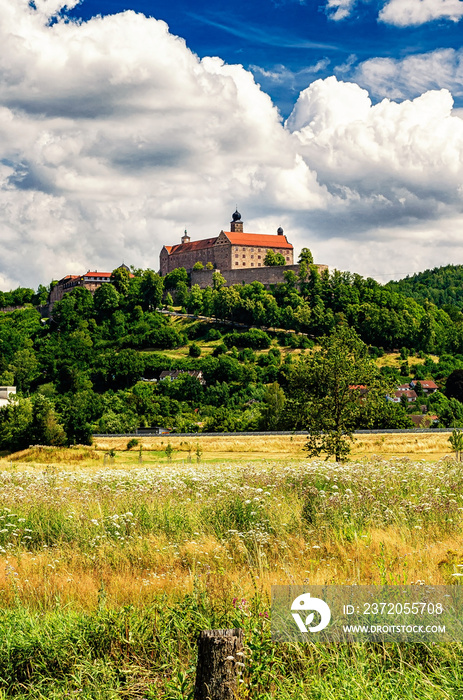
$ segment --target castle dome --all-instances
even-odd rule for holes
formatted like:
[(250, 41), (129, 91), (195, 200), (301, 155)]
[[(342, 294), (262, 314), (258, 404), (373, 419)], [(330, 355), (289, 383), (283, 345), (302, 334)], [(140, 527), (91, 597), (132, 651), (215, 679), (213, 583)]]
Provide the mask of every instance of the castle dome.
[(233, 222), (237, 222), (237, 221), (241, 220), (241, 215), (238, 211), (237, 208), (233, 214), (232, 213), (232, 218)]

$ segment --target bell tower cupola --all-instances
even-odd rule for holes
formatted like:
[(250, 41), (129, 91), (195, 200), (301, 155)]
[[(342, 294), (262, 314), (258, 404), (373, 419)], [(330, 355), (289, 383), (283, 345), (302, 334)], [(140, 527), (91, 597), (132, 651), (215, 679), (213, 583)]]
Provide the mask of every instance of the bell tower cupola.
[(230, 224), (230, 231), (233, 232), (238, 232), (242, 233), (243, 231), (243, 223), (241, 220), (241, 215), (238, 211), (237, 209), (236, 209), (232, 216), (232, 220)]
[(186, 228), (184, 231), (184, 235), (182, 236), (181, 241), (182, 244), (189, 243), (190, 241), (190, 236), (189, 238)]

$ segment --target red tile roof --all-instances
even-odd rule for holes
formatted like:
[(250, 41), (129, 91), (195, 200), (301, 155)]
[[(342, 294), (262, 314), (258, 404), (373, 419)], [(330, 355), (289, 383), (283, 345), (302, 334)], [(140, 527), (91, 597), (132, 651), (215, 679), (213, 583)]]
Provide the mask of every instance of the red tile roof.
[(67, 275), (61, 279), (58, 284), (62, 284), (68, 281), (70, 281), (79, 277), (78, 275)]
[(197, 241), (191, 241), (186, 243), (174, 245), (175, 246), (170, 247), (170, 252), (168, 246), (165, 246), (168, 251), (172, 255), (179, 253), (192, 252), (204, 249), (212, 248), (217, 240), (217, 236), (213, 238), (205, 239)]
[(395, 391), (395, 396), (396, 398), (400, 398), (401, 396), (405, 396), (405, 397), (410, 399), (415, 400), (417, 399), (417, 395), (415, 391), (410, 389), (400, 389)]
[(419, 382), (421, 385), (422, 389), (438, 389), (437, 385), (434, 381), (430, 380), (414, 380), (409, 384), (414, 387)]
[(233, 245), (252, 246), (258, 246), (268, 248), (278, 248), (292, 250), (293, 246), (289, 243), (284, 235), (260, 234), (233, 232), (223, 232)]
[(92, 271), (94, 272), (89, 271), (80, 277), (101, 277), (110, 278), (112, 274), (113, 273), (108, 272), (104, 272)]

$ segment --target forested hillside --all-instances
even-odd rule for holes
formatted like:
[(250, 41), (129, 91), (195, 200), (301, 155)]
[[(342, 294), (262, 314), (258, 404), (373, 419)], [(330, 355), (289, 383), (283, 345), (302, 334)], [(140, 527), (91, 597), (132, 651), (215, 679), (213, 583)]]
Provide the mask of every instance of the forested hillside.
[[(113, 273), (112, 283), (105, 283), (93, 294), (79, 286), (54, 305), (51, 319), (42, 319), (32, 305), (0, 315), (0, 385), (16, 385), (19, 397), (0, 412), (0, 449), (14, 449), (35, 443), (59, 444), (90, 441), (92, 432), (115, 433), (133, 431), (136, 427), (159, 425), (176, 431), (282, 429), (301, 427), (291, 406), (291, 369), (300, 359), (309, 357), (318, 338), (342, 324), (352, 327), (369, 347), (373, 359), (388, 350), (401, 349), (402, 367), (383, 366), (381, 374), (391, 387), (413, 377), (420, 379), (433, 377), (442, 387), (453, 369), (463, 367), (463, 324), (461, 315), (449, 314), (432, 303), (423, 304), (388, 286), (348, 273), (319, 273), (303, 266), (299, 278), (288, 270), (285, 283), (268, 290), (260, 283), (225, 288), (223, 276), (215, 272), (213, 288), (190, 287), (185, 269), (176, 270), (163, 279), (151, 270), (134, 270), (132, 275), (120, 268)], [(359, 416), (355, 427), (405, 427), (411, 424), (402, 404), (394, 404), (382, 413)], [(444, 424), (454, 424), (463, 418), (463, 405), (439, 393), (428, 402)], [(214, 317), (214, 322), (180, 319), (160, 313), (157, 308), (174, 306), (192, 314)], [(187, 373), (174, 380), (157, 381), (162, 370), (202, 370), (204, 383)], [(37, 291), (23, 290), (15, 296), (23, 299), (43, 296), (43, 286)], [(253, 326), (250, 330), (225, 325), (226, 321)], [(441, 356), (439, 363), (429, 357), (431, 352)], [(422, 358), (410, 363), (408, 357)]]
[(446, 311), (455, 321), (461, 321), (460, 315), (463, 308), (463, 265), (448, 265), (446, 266), (424, 271), (396, 282), (390, 282), (386, 287), (394, 292), (399, 292), (404, 295), (415, 299), (421, 303), (429, 301)]

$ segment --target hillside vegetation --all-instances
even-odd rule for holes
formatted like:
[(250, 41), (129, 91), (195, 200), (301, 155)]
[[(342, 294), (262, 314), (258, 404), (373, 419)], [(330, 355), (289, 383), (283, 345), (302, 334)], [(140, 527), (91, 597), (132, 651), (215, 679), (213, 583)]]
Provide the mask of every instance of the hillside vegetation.
[(395, 282), (391, 282), (385, 286), (394, 292), (398, 292), (414, 299), (421, 303), (428, 301), (443, 309), (456, 321), (461, 321), (461, 313), (463, 309), (463, 265), (449, 265), (424, 271)]
[[(298, 398), (294, 376), (311, 358), (320, 338), (341, 327), (351, 327), (369, 347), (371, 360), (384, 357), (384, 352), (400, 349), (400, 366), (383, 361), (379, 373), (388, 388), (411, 379), (434, 378), (442, 388), (452, 370), (463, 368), (463, 319), (427, 302), (423, 304), (373, 280), (339, 272), (318, 274), (316, 269), (302, 265), (299, 276), (287, 270), (284, 283), (268, 289), (259, 283), (226, 287), (220, 273), (213, 274), (213, 287), (190, 286), (186, 270), (179, 269), (162, 278), (152, 271), (116, 269), (111, 282), (103, 285), (93, 294), (78, 286), (55, 304), (51, 320), (44, 320), (31, 305), (0, 316), (0, 385), (16, 385), (19, 396), (0, 412), (0, 450), (17, 450), (32, 444), (62, 444), (89, 443), (92, 433), (126, 433), (139, 427), (159, 425), (178, 432), (289, 429), (303, 426), (303, 413), (295, 408)], [(405, 406), (389, 405), (373, 412), (357, 411), (354, 428), (411, 427)], [(439, 425), (450, 426), (463, 423), (463, 404), (438, 392), (435, 396), (419, 398), (439, 419)], [(174, 304), (178, 310), (208, 317), (209, 321), (168, 317), (156, 309)], [(157, 381), (163, 370), (201, 370), (203, 379), (185, 374), (174, 380)], [(42, 286), (36, 294), (31, 289), (5, 294), (9, 301), (43, 295)], [(361, 383), (353, 372), (352, 384)]]

